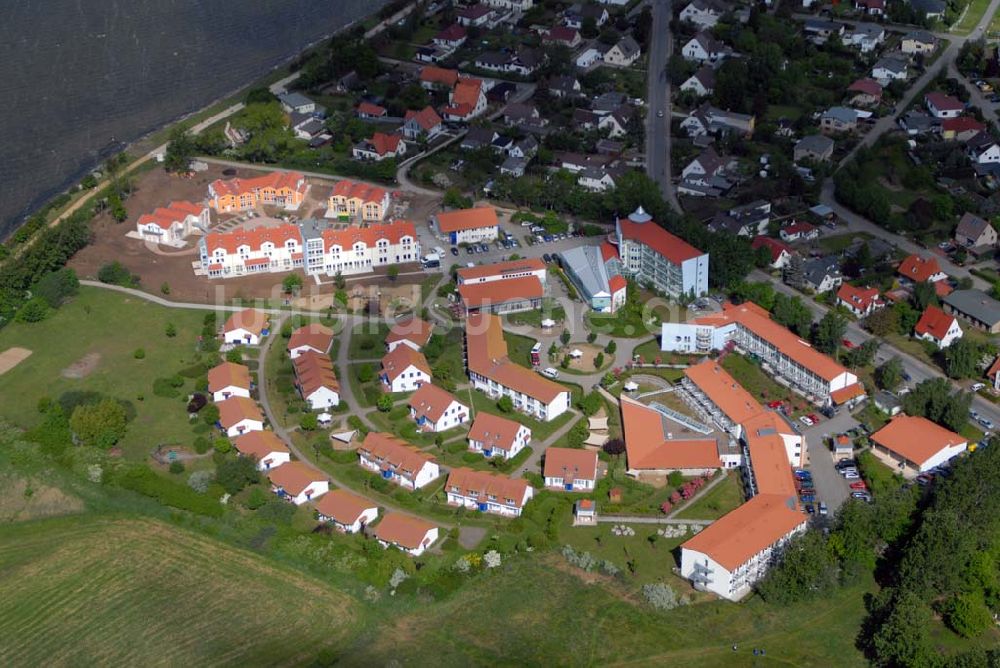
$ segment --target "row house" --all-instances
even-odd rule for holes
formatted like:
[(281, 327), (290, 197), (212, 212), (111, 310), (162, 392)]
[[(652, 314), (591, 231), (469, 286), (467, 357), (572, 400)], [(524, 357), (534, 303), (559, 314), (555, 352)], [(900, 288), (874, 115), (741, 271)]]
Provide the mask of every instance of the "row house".
[(196, 227), (203, 231), (208, 229), (210, 225), (209, 209), (203, 205), (192, 203), (188, 201), (171, 201), (168, 206), (155, 209), (153, 213), (141, 215), (137, 221), (137, 232), (140, 238), (144, 240), (171, 245), (179, 245)]
[(383, 548), (394, 547), (413, 557), (419, 557), (439, 539), (439, 528), (430, 523), (415, 517), (397, 512), (387, 512), (381, 521), (373, 528), (372, 535)]
[(233, 439), (233, 444), (238, 456), (251, 457), (256, 458), (258, 470), (265, 472), (288, 463), (291, 455), (289, 448), (273, 431), (252, 431)]
[(525, 504), (533, 497), (534, 490), (524, 479), (513, 479), (499, 474), (459, 467), (451, 470), (445, 485), (445, 490), (448, 504), (473, 509), (481, 512), (495, 514), (507, 517), (519, 517)]
[(296, 357), (293, 361), (295, 380), (295, 385), (300, 395), (313, 411), (325, 410), (338, 406), (340, 402), (340, 389), (331, 358), (325, 353), (309, 351)]
[(242, 211), (255, 208), (261, 205), (272, 205), (285, 210), (297, 210), (303, 201), (310, 187), (302, 173), (275, 171), (262, 176), (251, 178), (236, 178), (228, 180), (215, 180), (209, 186), (208, 194), (211, 206), (218, 212)]
[(510, 459), (517, 456), (530, 442), (532, 438), (532, 431), (527, 426), (510, 419), (483, 412), (478, 412), (468, 433), (468, 451), (479, 453), (488, 458), (496, 457), (502, 459)]
[(362, 468), (378, 473), (382, 478), (410, 491), (421, 488), (439, 477), (440, 469), (434, 458), (424, 453), (415, 447), (387, 433), (370, 432), (358, 448), (359, 464)]
[(375, 521), (378, 517), (378, 508), (376, 504), (364, 498), (342, 489), (337, 489), (326, 494), (315, 504), (318, 520), (327, 523), (343, 533), (358, 533), (364, 531), (365, 527)]
[(302, 239), (299, 227), (294, 224), (281, 224), (273, 227), (263, 226), (229, 232), (215, 232), (205, 235), (199, 242), (200, 266), (209, 278), (229, 278), (258, 273), (286, 272), (303, 267)]
[(374, 223), (364, 227), (349, 227), (342, 229), (334, 229), (318, 221), (306, 220), (299, 223), (305, 256), (304, 269), (308, 275), (325, 274), (329, 276), (367, 273), (382, 267), (419, 261), (421, 251), (414, 224), (410, 221), (400, 220), (387, 223)]
[(329, 491), (329, 477), (324, 473), (300, 461), (286, 463), (268, 472), (268, 477), (271, 483), (272, 491), (281, 498), (296, 505), (300, 505), (319, 498)]
[(337, 218), (341, 220), (355, 219), (364, 222), (379, 222), (385, 219), (389, 212), (391, 200), (389, 191), (378, 186), (346, 180), (336, 182), (327, 203), (326, 218)]
[(333, 330), (319, 323), (312, 323), (295, 329), (292, 333), (286, 347), (291, 359), (295, 360), (299, 356), (308, 352), (326, 354), (331, 347), (334, 336)]

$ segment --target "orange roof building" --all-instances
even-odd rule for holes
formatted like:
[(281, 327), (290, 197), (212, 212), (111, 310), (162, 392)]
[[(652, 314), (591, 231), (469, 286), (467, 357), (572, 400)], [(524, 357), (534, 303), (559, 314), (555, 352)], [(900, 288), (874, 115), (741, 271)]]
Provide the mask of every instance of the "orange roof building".
[(455, 86), (459, 79), (459, 73), (457, 70), (442, 68), (434, 66), (426, 66), (421, 69), (420, 76), (421, 85), (426, 88), (442, 87), (450, 89)]
[(439, 387), (430, 383), (425, 383), (415, 392), (411, 396), (408, 403), (411, 418), (415, 421), (420, 430), (438, 433), (458, 426), (468, 420), (470, 414), (469, 407), (457, 400), (454, 395)]
[(271, 431), (253, 431), (233, 439), (233, 444), (240, 455), (253, 457), (258, 460), (258, 468), (262, 471), (267, 471), (282, 465), (290, 461), (290, 452), (286, 444)]
[(941, 269), (937, 259), (933, 257), (924, 258), (914, 253), (903, 260), (897, 269), (897, 273), (902, 277), (915, 283), (927, 281), (934, 282), (943, 280), (948, 277)]
[(458, 293), (466, 313), (483, 312), (503, 314), (541, 308), (545, 291), (542, 282), (535, 276), (526, 276), (506, 280), (481, 283), (461, 283), (458, 287)]
[(213, 401), (219, 402), (234, 396), (249, 397), (253, 385), (248, 367), (230, 362), (224, 362), (209, 370), (207, 375), (208, 385), (208, 390), (213, 396)]
[(464, 209), (447, 212), (440, 212), (431, 217), (431, 224), (439, 236), (446, 239), (452, 244), (489, 242), (498, 238), (499, 232), (499, 221), (494, 207), (478, 207), (470, 209)]
[(399, 485), (405, 489), (411, 490), (418, 489), (431, 482), (440, 475), (440, 469), (434, 458), (424, 453), (415, 447), (387, 433), (370, 432), (358, 448), (359, 464), (363, 468), (376, 472), (384, 479)]
[(335, 183), (328, 200), (326, 218), (338, 218), (342, 220), (358, 219), (362, 222), (376, 222), (384, 220), (389, 211), (391, 201), (390, 194), (386, 189), (374, 185), (346, 180)]
[(674, 438), (670, 430), (679, 430), (679, 425), (671, 426), (665, 417), (655, 409), (623, 396), (620, 407), (626, 448), (627, 471), (630, 475), (649, 474), (668, 474), (675, 471), (692, 476), (702, 475), (715, 471), (723, 466), (715, 438), (690, 439), (686, 438)]
[(617, 219), (616, 230), (622, 273), (673, 297), (684, 295), (699, 297), (708, 293), (708, 278), (709, 256), (660, 226), (641, 207), (626, 218)]
[(963, 332), (955, 316), (946, 313), (935, 305), (928, 305), (915, 327), (915, 337), (933, 342), (941, 348), (947, 348), (956, 340), (962, 337)]
[(480, 313), (470, 313), (466, 320), (466, 363), (469, 376), (474, 388), (485, 392), (493, 398), (510, 397), (516, 410), (529, 414), (543, 421), (551, 421), (569, 409), (570, 392), (566, 387), (548, 379), (510, 360), (500, 318), (496, 315)]
[(262, 337), (268, 334), (270, 323), (270, 315), (253, 308), (249, 308), (232, 314), (227, 320), (223, 329), (223, 338), (226, 343), (236, 344), (255, 345), (259, 344)]
[(220, 415), (219, 424), (228, 437), (234, 438), (249, 432), (263, 430), (264, 417), (254, 400), (244, 397), (234, 396), (217, 403)]
[(278, 496), (298, 505), (317, 499), (329, 491), (329, 480), (326, 474), (300, 461), (290, 462), (270, 471), (267, 476), (271, 482), (272, 489)]
[(407, 139), (416, 140), (425, 135), (429, 136), (433, 136), (443, 131), (442, 119), (436, 111), (430, 105), (421, 110), (406, 110), (404, 118), (403, 132)]
[(858, 317), (865, 317), (885, 306), (885, 302), (882, 300), (878, 289), (870, 287), (859, 288), (844, 282), (839, 289), (837, 295), (838, 303), (846, 308)]
[(373, 502), (342, 489), (338, 489), (328, 492), (315, 505), (318, 517), (322, 521), (331, 523), (339, 530), (346, 533), (357, 533), (363, 530), (365, 526), (375, 521), (378, 516), (378, 506)]
[(326, 353), (319, 353), (309, 349), (293, 359), (293, 367), (296, 379), (295, 384), (300, 394), (313, 411), (325, 410), (340, 405), (340, 388), (334, 369), (332, 361)]
[(209, 197), (211, 206), (219, 212), (241, 211), (256, 208), (261, 205), (268, 205), (287, 210), (298, 210), (309, 189), (309, 185), (302, 173), (274, 171), (258, 177), (213, 181), (209, 186)]
[(873, 443), (872, 452), (894, 470), (907, 477), (911, 477), (941, 465), (967, 449), (967, 439), (923, 417), (900, 415), (895, 417), (885, 426), (870, 437)]
[(392, 326), (385, 340), (387, 352), (392, 352), (398, 345), (406, 345), (419, 351), (429, 342), (433, 332), (433, 325), (419, 318), (409, 316), (400, 319)]
[(513, 458), (526, 446), (530, 443), (532, 436), (531, 430), (526, 426), (513, 420), (480, 411), (476, 415), (468, 435), (469, 447), (470, 451), (482, 453), (486, 457), (499, 457), (505, 459)]
[(137, 221), (137, 232), (140, 238), (158, 243), (177, 245), (182, 243), (184, 238), (192, 233), (194, 227), (199, 227), (206, 231), (210, 224), (209, 209), (203, 205), (192, 203), (188, 201), (172, 201), (165, 207), (159, 207), (150, 214), (142, 214)]
[(457, 281), (458, 285), (489, 282), (534, 276), (544, 283), (547, 275), (546, 266), (542, 259), (536, 257), (461, 268), (457, 269)]
[(514, 479), (499, 474), (459, 467), (452, 470), (445, 484), (447, 503), (486, 512), (511, 517), (520, 516), (524, 505), (533, 497), (534, 489), (524, 479)]
[(545, 450), (543, 470), (546, 487), (568, 491), (587, 491), (595, 488), (597, 476), (597, 452), (589, 450), (551, 447)]
[(388, 512), (375, 527), (372, 533), (383, 547), (394, 546), (413, 556), (419, 556), (436, 542), (439, 536), (439, 529), (435, 525), (417, 518), (397, 512)]
[(406, 345), (402, 345), (395, 348), (384, 356), (381, 362), (382, 370), (380, 374), (380, 380), (389, 392), (410, 392), (416, 390), (422, 385), (431, 381), (432, 375), (430, 367), (426, 359), (422, 353)]
[(487, 109), (487, 101), (483, 81), (475, 78), (460, 78), (452, 90), (450, 98), (450, 104), (442, 109), (442, 114), (445, 119), (457, 122), (467, 122), (482, 114)]
[(741, 435), (743, 422), (762, 412), (763, 408), (718, 362), (706, 359), (700, 363), (685, 369), (682, 382), (694, 399), (722, 429), (737, 437)]
[(386, 159), (406, 155), (406, 145), (401, 134), (397, 133), (390, 134), (375, 132), (371, 138), (363, 140), (354, 146), (352, 154), (355, 159), (380, 161)]
[(290, 356), (293, 360), (301, 354), (307, 351), (312, 351), (318, 353), (327, 353), (331, 347), (334, 335), (333, 330), (319, 323), (312, 323), (298, 328), (292, 332), (287, 345), (287, 349)]

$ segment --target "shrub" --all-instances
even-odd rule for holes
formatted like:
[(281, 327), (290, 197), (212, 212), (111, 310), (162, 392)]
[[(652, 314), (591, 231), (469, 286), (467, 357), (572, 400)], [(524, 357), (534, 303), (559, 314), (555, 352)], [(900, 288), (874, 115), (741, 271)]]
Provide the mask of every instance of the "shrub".
[(167, 322), (165, 329), (165, 334), (168, 338), (172, 338), (176, 337), (177, 333), (176, 326), (171, 322)]
[(180, 461), (176, 460), (170, 463), (169, 468), (169, 472), (172, 474), (180, 474), (184, 472), (185, 468), (184, 464)]
[(213, 443), (214, 448), (218, 453), (225, 454), (231, 451), (232, 445), (228, 439), (224, 438), (217, 438)]
[(374, 368), (369, 364), (363, 364), (358, 367), (356, 374), (358, 380), (363, 383), (370, 382), (374, 377)]
[(197, 492), (202, 493), (206, 493), (213, 478), (213, 473), (209, 471), (196, 471), (191, 474), (188, 479), (188, 486)]
[(194, 393), (187, 406), (187, 413), (196, 413), (198, 412), (207, 405), (207, 400), (206, 396), (200, 393)]
[(215, 480), (228, 494), (236, 494), (249, 485), (259, 482), (260, 478), (256, 460), (251, 457), (232, 457), (224, 460), (216, 469)]
[(588, 343), (593, 344), (596, 340), (597, 336), (596, 332), (589, 332), (586, 339)]
[(170, 287), (168, 283), (167, 282), (163, 282), (160, 287), (160, 290), (163, 295), (169, 295), (170, 293)]
[(269, 499), (268, 495), (264, 490), (259, 487), (254, 487), (249, 493), (245, 504), (248, 509), (253, 510), (257, 510), (266, 504)]
[(318, 427), (318, 418), (316, 414), (311, 412), (307, 412), (302, 415), (299, 424), (300, 428), (306, 431), (315, 431)]
[(176, 386), (173, 385), (172, 379), (164, 378), (156, 378), (153, 383), (153, 394), (160, 397), (167, 398), (175, 398), (180, 396), (180, 393)]
[(16, 318), (19, 322), (30, 323), (35, 323), (40, 322), (48, 316), (50, 308), (47, 302), (40, 297), (34, 297), (23, 304), (17, 313)]
[(966, 638), (972, 638), (980, 635), (992, 625), (992, 616), (981, 595), (969, 593), (962, 593), (952, 597), (944, 606), (944, 618), (947, 625), (960, 635)]
[(145, 358), (146, 354), (144, 348), (137, 348), (133, 353), (133, 358), (140, 360)]
[(664, 583), (649, 583), (642, 586), (642, 593), (647, 602), (654, 608), (658, 610), (670, 610), (686, 603), (685, 599), (679, 599), (673, 589)]
[(193, 442), (193, 447), (196, 453), (203, 454), (207, 452), (211, 446), (211, 444), (208, 439), (203, 436), (197, 436)]
[(156, 499), (162, 504), (199, 514), (218, 518), (223, 512), (222, 506), (209, 497), (200, 494), (190, 487), (158, 475), (145, 465), (136, 465), (120, 470), (111, 481), (118, 486)]
[(115, 261), (104, 265), (98, 270), (98, 280), (103, 283), (112, 284), (128, 287), (133, 287), (139, 283), (138, 276), (134, 275), (118, 261)]
[(115, 445), (125, 433), (127, 418), (125, 409), (120, 402), (110, 398), (106, 398), (95, 404), (81, 404), (74, 409), (69, 420), (69, 425), (75, 438), (83, 445), (107, 449)]
[(226, 353), (226, 360), (231, 363), (239, 364), (243, 364), (243, 355), (241, 349), (237, 347), (230, 350)]
[(376, 406), (379, 411), (385, 413), (392, 411), (393, 407), (393, 401), (391, 396), (387, 394), (382, 394), (376, 402)]

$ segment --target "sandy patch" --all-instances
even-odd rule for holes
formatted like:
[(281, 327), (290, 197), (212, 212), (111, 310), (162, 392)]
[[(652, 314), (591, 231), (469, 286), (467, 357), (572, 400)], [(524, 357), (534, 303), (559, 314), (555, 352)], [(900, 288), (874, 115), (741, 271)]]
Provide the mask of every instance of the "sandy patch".
[(0, 376), (15, 367), (31, 355), (32, 351), (28, 349), (19, 347), (11, 347), (0, 354)]
[[(583, 354), (577, 358), (570, 358), (569, 368), (586, 373), (594, 373), (599, 370), (593, 365), (596, 355), (603, 352), (603, 348), (592, 344), (578, 342), (574, 343), (572, 342), (560, 350), (560, 359), (562, 359), (562, 355), (568, 355), (571, 351), (578, 350)], [(614, 356), (605, 354), (603, 364), (607, 365)]]
[(100, 353), (88, 353), (74, 363), (62, 370), (61, 375), (66, 378), (77, 379), (84, 378), (94, 371), (100, 363), (101, 357)]

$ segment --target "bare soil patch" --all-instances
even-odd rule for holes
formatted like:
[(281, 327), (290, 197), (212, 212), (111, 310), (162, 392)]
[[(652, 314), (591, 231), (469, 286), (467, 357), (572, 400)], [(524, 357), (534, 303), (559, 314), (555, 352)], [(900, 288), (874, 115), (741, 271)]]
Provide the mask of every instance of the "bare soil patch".
[[(577, 342), (572, 342), (560, 350), (560, 355), (568, 355), (571, 351), (578, 350), (583, 354), (579, 357), (570, 359), (569, 368), (586, 373), (591, 373), (599, 370), (593, 365), (596, 355), (603, 352), (603, 348), (592, 344)], [(613, 360), (613, 356), (605, 355), (605, 365), (609, 360)]]
[(0, 353), (0, 376), (15, 367), (30, 356), (33, 351), (20, 347), (12, 347)]
[(0, 523), (12, 522), (77, 513), (83, 510), (85, 504), (78, 498), (67, 494), (57, 488), (21, 478), (1, 477), (0, 482)]
[(69, 366), (62, 370), (61, 375), (66, 378), (77, 379), (81, 379), (86, 377), (94, 371), (100, 363), (101, 357), (99, 353), (93, 352), (85, 355)]

